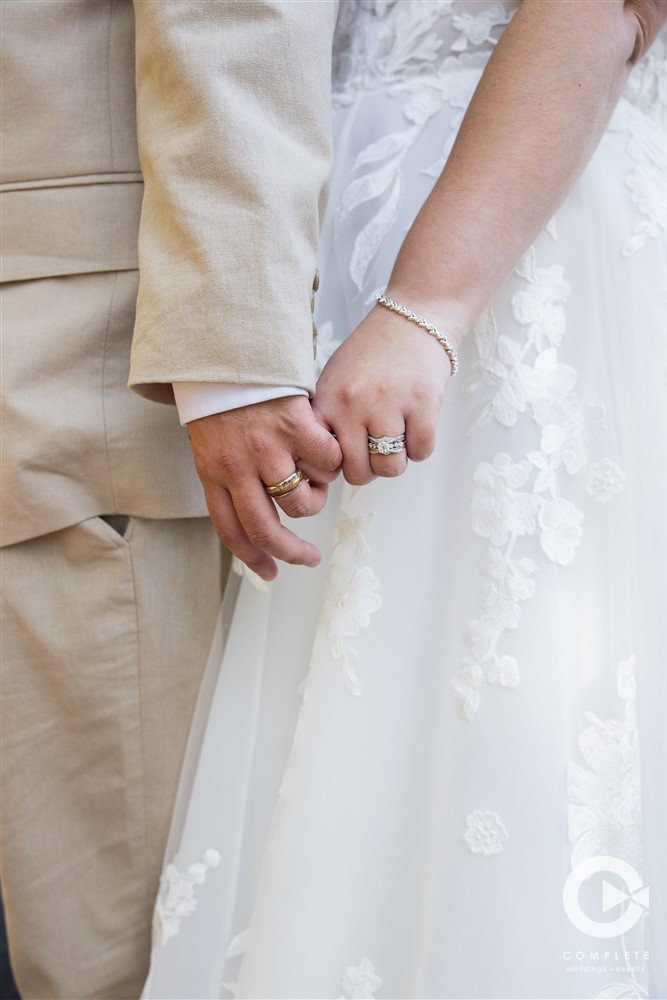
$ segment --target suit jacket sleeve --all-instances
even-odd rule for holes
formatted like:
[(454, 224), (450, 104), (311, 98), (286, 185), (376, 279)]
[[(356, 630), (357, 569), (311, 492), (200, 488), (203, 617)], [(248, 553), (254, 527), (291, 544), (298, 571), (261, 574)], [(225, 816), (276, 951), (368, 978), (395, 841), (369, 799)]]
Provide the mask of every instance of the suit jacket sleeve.
[(331, 167), (330, 106), (331, 49), (337, 6), (334, 0), (305, 3), (286, 0), (135, 0), (138, 140), (145, 187), (139, 239), (140, 282), (129, 385), (143, 396), (173, 403), (172, 381), (294, 386), (315, 391), (310, 303), (317, 243)]

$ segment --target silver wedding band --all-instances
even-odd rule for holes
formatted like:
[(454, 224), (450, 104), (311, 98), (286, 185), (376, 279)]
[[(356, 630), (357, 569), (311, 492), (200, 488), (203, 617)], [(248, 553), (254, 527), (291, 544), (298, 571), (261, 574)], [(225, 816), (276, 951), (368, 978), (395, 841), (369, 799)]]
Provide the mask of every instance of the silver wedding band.
[(400, 453), (406, 450), (406, 442), (405, 433), (397, 436), (388, 436), (374, 437), (368, 434), (368, 450), (371, 455), (387, 455)]

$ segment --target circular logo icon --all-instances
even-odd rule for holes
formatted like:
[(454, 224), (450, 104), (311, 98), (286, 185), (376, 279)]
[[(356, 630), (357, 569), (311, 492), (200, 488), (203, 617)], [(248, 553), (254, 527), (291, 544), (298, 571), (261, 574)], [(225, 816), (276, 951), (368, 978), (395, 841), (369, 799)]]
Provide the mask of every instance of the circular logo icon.
[[(566, 880), (563, 890), (563, 903), (568, 918), (577, 929), (593, 937), (604, 939), (616, 937), (630, 930), (649, 907), (649, 886), (643, 886), (641, 876), (627, 861), (611, 856), (596, 856), (582, 862), (573, 869)], [(623, 889), (603, 878), (601, 882), (601, 912), (606, 913), (623, 904), (627, 904), (619, 916), (609, 921), (600, 920), (588, 915), (583, 911), (580, 898), (581, 885), (595, 876), (606, 874), (615, 876), (621, 881)]]

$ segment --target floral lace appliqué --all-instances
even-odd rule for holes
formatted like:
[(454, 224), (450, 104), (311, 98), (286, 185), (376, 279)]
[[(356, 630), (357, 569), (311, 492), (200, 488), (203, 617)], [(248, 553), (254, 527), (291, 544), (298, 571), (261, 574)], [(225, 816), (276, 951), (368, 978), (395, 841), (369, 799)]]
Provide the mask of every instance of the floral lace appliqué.
[(434, 30), (439, 20), (450, 13), (454, 0), (420, 0), (416, 3), (382, 3), (351, 2), (347, 0), (339, 8), (333, 51), (333, 86), (335, 103), (343, 105), (352, 103), (356, 93), (377, 89), (385, 90), (407, 76), (420, 72), (436, 63), (443, 43)]
[(569, 765), (567, 775), (568, 819), (568, 836), (573, 845), (571, 859), (573, 868), (581, 862), (598, 855), (609, 855), (625, 860), (641, 872), (641, 816), (639, 743), (636, 721), (636, 684), (634, 655), (619, 664), (616, 677), (617, 693), (625, 708), (622, 721), (614, 719), (603, 722), (593, 712), (585, 712), (585, 718), (590, 724), (578, 737), (578, 746), (587, 767), (573, 762)]
[(376, 201), (380, 207), (356, 235), (350, 262), (350, 275), (357, 288), (361, 290), (369, 266), (392, 227), (398, 214), (404, 185), (401, 166), (407, 154), (431, 118), (440, 110), (441, 104), (435, 95), (422, 91), (410, 98), (403, 107), (403, 112), (410, 125), (406, 130), (388, 134), (368, 146), (358, 155), (353, 167), (353, 173), (365, 168), (345, 189), (335, 216), (336, 232), (340, 232), (342, 224), (353, 211), (371, 201)]
[(463, 634), (471, 656), (465, 659), (451, 681), (460, 716), (472, 720), (479, 706), (484, 681), (510, 689), (519, 686), (519, 665), (514, 657), (498, 648), (503, 635), (519, 626), (522, 603), (532, 598), (536, 590), (535, 546), (525, 554), (516, 550), (536, 537), (543, 555), (556, 566), (571, 566), (583, 536), (584, 512), (562, 493), (567, 480), (588, 469), (588, 493), (599, 502), (610, 499), (623, 488), (623, 470), (607, 458), (589, 467), (589, 457), (605, 429), (605, 408), (585, 401), (576, 392), (577, 372), (559, 360), (559, 352), (566, 330), (565, 306), (571, 290), (560, 265), (539, 267), (532, 247), (514, 270), (526, 285), (511, 296), (512, 317), (523, 332), (523, 340), (498, 332), (492, 309), (487, 310), (472, 333), (478, 354), (474, 373), (466, 388), (482, 397), (473, 411), (468, 430), (472, 435), (492, 421), (509, 428), (529, 416), (539, 429), (539, 446), (517, 461), (504, 451), (496, 454), (490, 461), (476, 465), (470, 506), (474, 533), (490, 542), (480, 568), (486, 580), (480, 594), (481, 615), (468, 622)]
[(374, 1000), (376, 992), (382, 987), (382, 980), (376, 973), (372, 962), (367, 958), (363, 958), (358, 966), (351, 966), (346, 969), (342, 979), (342, 992), (338, 1000)]
[(196, 908), (195, 887), (204, 883), (208, 869), (217, 867), (222, 857), (216, 850), (210, 849), (204, 853), (201, 862), (192, 864), (184, 873), (173, 864), (168, 864), (161, 878), (160, 888), (155, 906), (153, 920), (153, 947), (160, 947), (177, 934), (180, 928), (181, 920), (194, 912)]
[(347, 689), (356, 696), (361, 695), (361, 685), (354, 666), (358, 660), (358, 653), (349, 640), (369, 626), (371, 615), (381, 608), (380, 582), (370, 566), (360, 564), (359, 560), (369, 551), (365, 533), (375, 519), (373, 514), (351, 516), (342, 507), (337, 519), (337, 536), (332, 553), (321, 617), (318, 628), (329, 640), (333, 657), (342, 662), (342, 676)]
[(471, 853), (489, 856), (500, 854), (509, 838), (508, 830), (495, 811), (481, 810), (476, 810), (466, 817), (466, 824), (463, 837), (468, 846)]
[(476, 15), (466, 13), (452, 15), (452, 25), (462, 34), (451, 46), (452, 51), (460, 52), (465, 50), (469, 44), (477, 46), (486, 43), (493, 45), (497, 42), (492, 35), (492, 30), (496, 27), (507, 24), (511, 19), (511, 14), (500, 2)]
[(625, 475), (618, 465), (610, 460), (605, 460), (590, 466), (586, 490), (592, 498), (598, 502), (608, 502), (615, 495), (622, 491), (625, 479)]
[[(667, 199), (665, 181), (667, 166), (667, 152), (664, 125), (667, 106), (667, 66), (664, 55), (664, 42), (659, 39), (652, 48), (637, 64), (630, 75), (622, 97), (615, 109), (607, 128), (608, 132), (623, 134), (626, 138), (625, 149), (632, 166), (625, 178), (625, 185), (640, 216), (622, 251), (626, 257), (640, 250), (648, 239), (655, 239), (664, 235), (667, 223)], [(662, 46), (662, 54), (652, 49)]]

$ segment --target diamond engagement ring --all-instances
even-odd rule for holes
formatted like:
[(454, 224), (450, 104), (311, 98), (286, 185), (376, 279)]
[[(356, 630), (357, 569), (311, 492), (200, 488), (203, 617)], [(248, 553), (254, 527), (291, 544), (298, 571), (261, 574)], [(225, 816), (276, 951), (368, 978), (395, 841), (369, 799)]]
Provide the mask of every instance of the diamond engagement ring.
[(284, 480), (277, 484), (264, 487), (267, 493), (274, 499), (282, 497), (287, 495), (297, 488), (306, 478), (303, 472), (299, 469), (295, 468), (294, 472)]
[(406, 450), (406, 442), (405, 433), (398, 436), (386, 436), (378, 437), (368, 436), (368, 447), (370, 455), (388, 455), (402, 452)]

